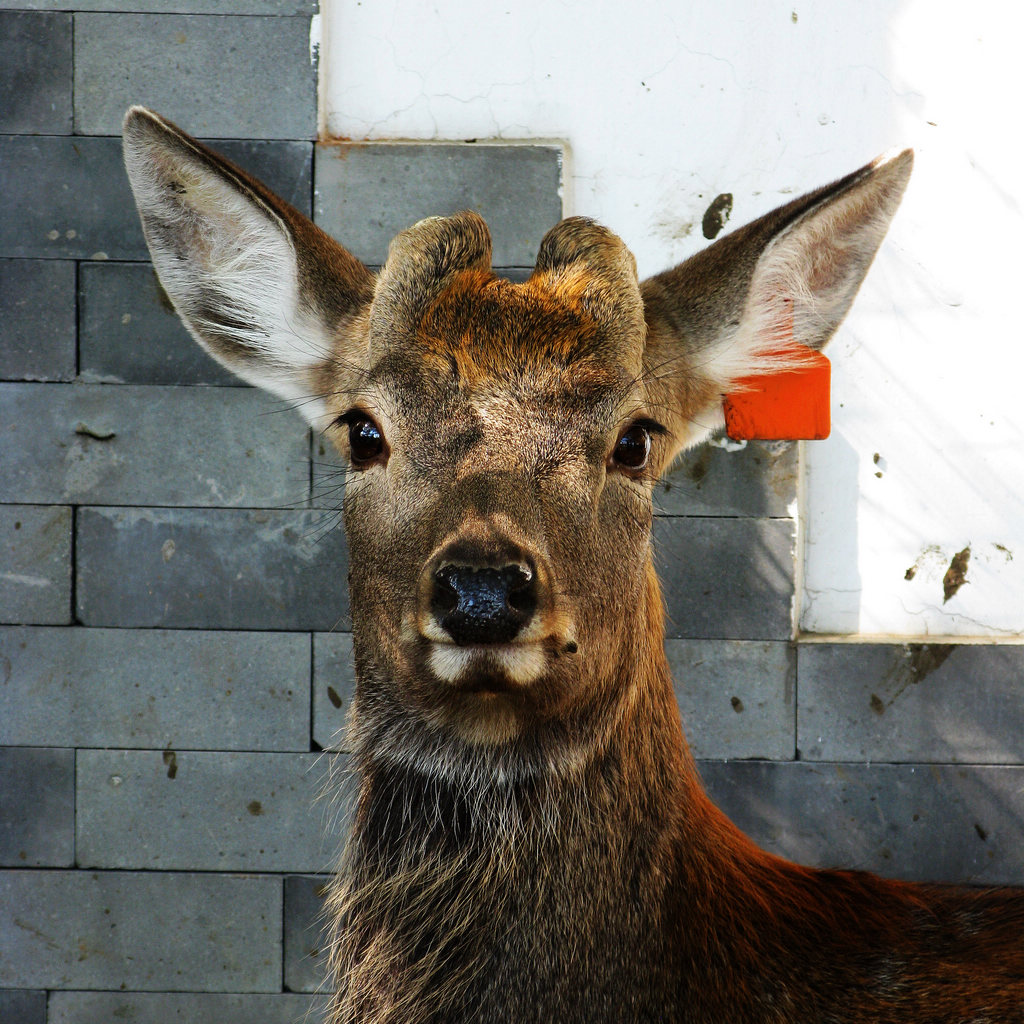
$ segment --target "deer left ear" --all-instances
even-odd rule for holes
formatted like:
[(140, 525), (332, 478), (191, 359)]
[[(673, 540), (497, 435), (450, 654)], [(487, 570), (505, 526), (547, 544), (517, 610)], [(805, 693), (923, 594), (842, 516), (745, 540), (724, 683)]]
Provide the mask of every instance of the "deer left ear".
[(311, 421), (319, 414), (315, 382), (318, 371), (327, 365), (358, 366), (365, 345), (354, 325), (373, 297), (373, 278), (369, 271), (310, 221), (242, 171), (170, 123), (142, 107), (133, 107), (126, 116), (123, 131), (125, 163), (154, 265), (163, 286), (190, 332), (215, 358), (249, 382), (297, 403)]
[(818, 349), (828, 341), (846, 315), (885, 234), (909, 180), (913, 159), (912, 150), (881, 158), (838, 181), (790, 202), (723, 238), (675, 268), (645, 281), (641, 286), (648, 337), (644, 360), (650, 406), (661, 410), (674, 441), (665, 466), (680, 451), (704, 439), (723, 424), (722, 399), (740, 377), (786, 371), (800, 364), (792, 345)]

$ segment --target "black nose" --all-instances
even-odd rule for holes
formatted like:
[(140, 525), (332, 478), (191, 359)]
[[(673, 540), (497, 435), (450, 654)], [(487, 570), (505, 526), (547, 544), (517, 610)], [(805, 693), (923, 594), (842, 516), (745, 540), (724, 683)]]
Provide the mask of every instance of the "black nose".
[(435, 571), (431, 608), (440, 625), (447, 631), (458, 646), (510, 642), (532, 616), (537, 606), (536, 586), (533, 571), (524, 565), (513, 564), (498, 568), (476, 568), (447, 563)]

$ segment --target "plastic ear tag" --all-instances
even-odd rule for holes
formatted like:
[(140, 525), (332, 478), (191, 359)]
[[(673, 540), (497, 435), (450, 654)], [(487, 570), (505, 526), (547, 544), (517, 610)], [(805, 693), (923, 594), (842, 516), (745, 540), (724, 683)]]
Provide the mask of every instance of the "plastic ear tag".
[(724, 409), (727, 435), (734, 440), (815, 440), (828, 438), (830, 431), (830, 385), (831, 367), (827, 356), (794, 344), (781, 347), (779, 352), (800, 351), (800, 364), (796, 368), (780, 372), (751, 376), (738, 380), (736, 389), (724, 398)]

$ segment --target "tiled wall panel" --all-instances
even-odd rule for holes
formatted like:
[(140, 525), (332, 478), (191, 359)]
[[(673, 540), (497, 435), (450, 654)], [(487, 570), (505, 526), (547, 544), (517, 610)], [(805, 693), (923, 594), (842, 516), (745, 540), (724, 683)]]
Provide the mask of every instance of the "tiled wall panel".
[(71, 622), (73, 509), (62, 505), (36, 505), (0, 504), (0, 622), (13, 623), (64, 624)]
[(74, 749), (37, 747), (0, 747), (0, 866), (17, 867), (70, 867), (74, 862), (75, 845), (74, 840), (75, 806), (74, 784), (75, 754)]
[(331, 630), (349, 628), (346, 548), (341, 527), (323, 513), (273, 509), (185, 508), (81, 508), (78, 515), (76, 613), (81, 623), (92, 626), (288, 630)]
[(410, 144), (363, 145), (333, 142), (316, 146), (315, 216), (319, 224), (366, 264), (383, 264), (392, 236), (426, 216), (454, 214), (462, 210), (475, 210), (487, 220), (494, 246), (493, 265), (497, 267), (532, 267), (540, 238), (561, 216), (561, 200), (558, 189), (562, 168), (561, 147), (536, 145), (523, 146)]
[(324, 870), (333, 863), (337, 838), (325, 834), (324, 816), (314, 810), (328, 777), (329, 764), (321, 755), (254, 752), (219, 752), (166, 749), (162, 751), (126, 750), (84, 750), (78, 752), (76, 787), (76, 850), (80, 866), (111, 869), (285, 872)]
[(5, 935), (4, 956), (0, 961), (0, 988), (32, 988), (149, 991), (280, 992), (281, 964), (281, 881), (278, 877), (176, 872), (119, 872), (5, 870), (0, 871), (0, 934)]
[(0, 134), (70, 134), (72, 126), (72, 42), (73, 18), (67, 13), (37, 14), (19, 10), (0, 11), (0, 66), (4, 67), (0, 80)]
[[(118, 135), (126, 107), (137, 103), (157, 110), (170, 120), (189, 125), (190, 135), (214, 138), (312, 139), (316, 131), (316, 70), (311, 59), (309, 17), (219, 16), (144, 13), (79, 13), (75, 19), (75, 129), (78, 134)], [(216, 69), (216, 77), (204, 75), (204, 69)]]
[(4, 314), (0, 329), (0, 380), (66, 381), (74, 378), (76, 371), (75, 278), (76, 264), (72, 261), (47, 260), (4, 260), (0, 261), (0, 306)]
[(154, 630), (96, 629), (77, 627), (0, 627), (0, 660), (6, 681), (0, 695), (0, 744), (32, 747), (49, 743), (70, 748), (135, 748), (163, 750), (178, 746), (192, 750), (301, 751), (310, 749), (310, 639), (303, 633), (246, 632), (219, 630)]
[(32, 503), (244, 507), (272, 507), (305, 502), (309, 478), (306, 431), (300, 420), (276, 400), (252, 389), (175, 388), (70, 384), (0, 383), (0, 428), (8, 446), (0, 470), (0, 491), (13, 501)]

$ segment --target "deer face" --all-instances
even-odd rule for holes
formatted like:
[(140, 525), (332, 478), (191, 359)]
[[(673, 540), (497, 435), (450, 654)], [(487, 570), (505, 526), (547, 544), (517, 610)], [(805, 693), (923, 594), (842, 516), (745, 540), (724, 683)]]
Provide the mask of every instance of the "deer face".
[(472, 214), (420, 224), (396, 239), (368, 314), (366, 367), (356, 390), (337, 385), (343, 374), (328, 364), (316, 389), (328, 396), (329, 434), (350, 461), (345, 508), (350, 554), (353, 615), (366, 676), (390, 688), (389, 700), (474, 743), (500, 743), (611, 697), (617, 655), (636, 625), (647, 568), (652, 485), (663, 457), (665, 429), (646, 402), (643, 362), (646, 330), (632, 256), (618, 238), (582, 219), (565, 221), (545, 238), (534, 275), (523, 285), (497, 279), (489, 271), (489, 240), (483, 223)]
[(247, 380), (294, 401), (336, 444), (350, 465), (344, 504), (359, 686), (353, 716), (367, 742), (407, 759), (451, 742), (478, 749), (528, 750), (571, 758), (612, 729), (645, 674), (636, 665), (662, 647), (661, 609), (649, 551), (652, 485), (674, 456), (721, 424), (721, 397), (740, 376), (788, 367), (777, 355), (780, 339), (820, 348), (844, 316), (895, 211), (911, 169), (910, 152), (876, 163), (765, 215), (672, 270), (639, 284), (632, 255), (615, 235), (583, 218), (565, 220), (545, 236), (530, 280), (516, 285), (492, 276), (488, 230), (474, 213), (423, 221), (397, 237), (377, 277), (306, 219), (238, 169), (156, 115), (134, 107), (125, 120), (126, 164), (156, 269), (183, 320), (201, 345)]

